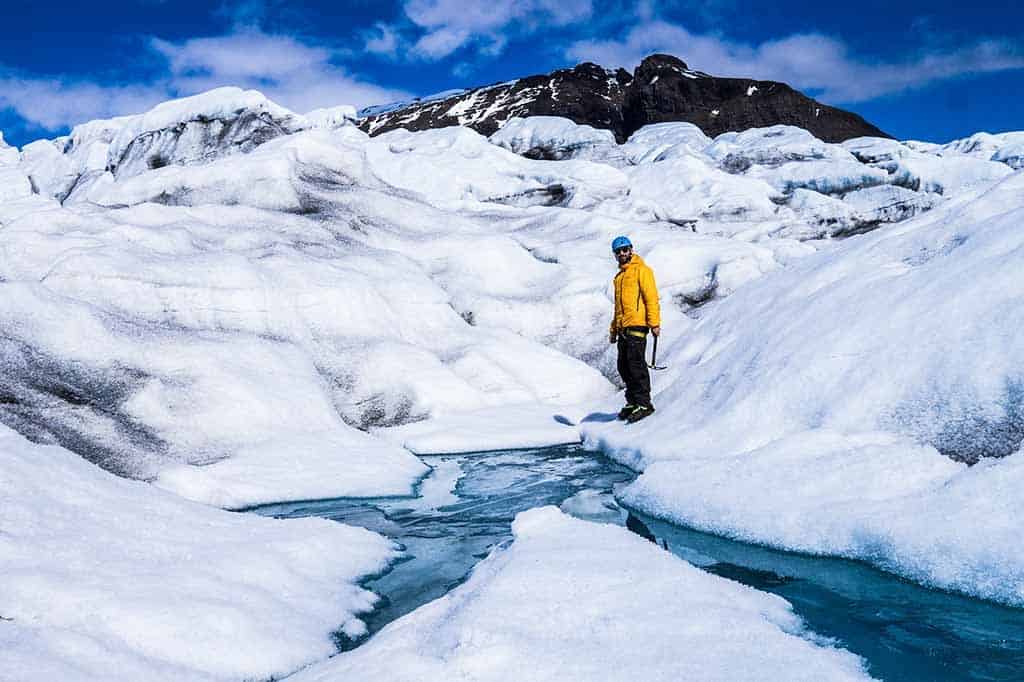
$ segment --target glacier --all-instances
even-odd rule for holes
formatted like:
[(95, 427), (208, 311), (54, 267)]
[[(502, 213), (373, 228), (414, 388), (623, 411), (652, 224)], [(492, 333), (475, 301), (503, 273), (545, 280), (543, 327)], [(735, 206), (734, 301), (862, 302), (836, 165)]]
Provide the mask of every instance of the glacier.
[[(861, 560), (919, 582), (1017, 606), (1024, 605), (1024, 556), (1016, 539), (1024, 437), (1022, 342), (1024, 180), (1020, 133), (980, 134), (943, 144), (864, 137), (833, 145), (789, 125), (707, 136), (692, 124), (666, 123), (643, 127), (622, 145), (597, 130), (552, 117), (513, 118), (489, 138), (459, 127), (368, 136), (357, 128), (351, 106), (292, 113), (256, 92), (223, 87), (133, 116), (83, 123), (63, 137), (0, 149), (0, 448), (4, 489), (0, 566), (11, 577), (0, 632), (22, 666), (44, 656), (57, 676), (95, 675), (103, 648), (140, 676), (236, 678), (281, 675), (334, 652), (327, 633), (341, 624), (353, 638), (374, 598), (356, 584), (398, 556), (386, 539), (338, 524), (277, 525), (223, 512), (278, 500), (413, 495), (430, 469), (414, 454), (521, 447), (584, 441), (641, 473), (619, 496), (632, 507), (679, 524), (782, 549)], [(487, 644), (438, 664), (459, 636), (529, 577), (519, 557), (545, 553), (548, 571), (568, 570), (554, 555), (569, 535), (580, 539), (566, 560), (576, 569), (605, 544), (652, 562), (655, 550), (621, 533), (542, 510), (517, 522), (516, 540), (487, 559), (457, 594), (470, 615), (427, 642), (418, 633), (445, 618), (451, 603), (430, 604), (328, 666), (371, 665), (368, 652), (395, 652), (412, 673), (471, 671)], [(626, 232), (657, 275), (665, 318), (653, 419), (626, 427), (605, 417), (618, 409), (614, 351), (605, 338), (614, 268), (607, 244)], [(170, 573), (197, 588), (185, 611), (201, 613), (223, 594), (225, 608), (292, 625), (287, 640), (251, 628), (216, 666), (202, 653), (130, 639), (132, 627), (174, 634), (183, 624), (136, 620), (153, 603), (130, 595), (117, 576), (170, 570), (145, 564), (165, 533), (177, 557), (195, 556), (209, 565), (197, 579), (183, 561)], [(713, 582), (689, 585), (739, 604), (720, 617), (808, 661), (808, 671), (859, 678), (864, 672), (852, 655), (811, 642), (784, 604)], [(75, 583), (105, 550), (119, 557), (94, 581), (104, 619), (86, 622), (65, 608), (44, 612), (43, 594)], [(170, 522), (208, 526), (239, 552), (270, 552), (240, 575), (227, 558)], [(709, 649), (664, 670), (753, 674), (724, 649)], [(503, 651), (533, 652), (554, 671), (562, 670), (538, 629), (496, 644)], [(291, 575), (267, 567), (312, 552), (346, 558)], [(610, 603), (603, 638), (644, 623)], [(303, 598), (296, 611), (263, 593), (284, 588)], [(581, 671), (602, 650), (574, 639)], [(143, 583), (159, 601), (173, 598), (156, 578)], [(665, 573), (702, 582), (677, 560)], [(75, 538), (60, 530), (84, 513)], [(697, 643), (710, 625), (690, 620)], [(52, 653), (74, 643), (75, 661)], [(243, 608), (249, 589), (262, 596)], [(593, 589), (612, 589), (593, 574)]]
[(1024, 245), (1019, 227), (1024, 216), (1024, 176), (1018, 171), (989, 186), (966, 193), (902, 224), (842, 242), (832, 251), (813, 254), (737, 290), (672, 346), (668, 357), (673, 368), (657, 395), (661, 416), (628, 431), (589, 424), (584, 431), (591, 442), (645, 472), (624, 498), (652, 514), (734, 537), (790, 549), (862, 559), (916, 580), (1016, 605), (1024, 605), (1024, 555), (1013, 537), (1022, 506), (1019, 496), (1007, 492), (1019, 475), (1024, 426), (1024, 342), (1016, 331), (1024, 321), (1024, 280), (1020, 276)]

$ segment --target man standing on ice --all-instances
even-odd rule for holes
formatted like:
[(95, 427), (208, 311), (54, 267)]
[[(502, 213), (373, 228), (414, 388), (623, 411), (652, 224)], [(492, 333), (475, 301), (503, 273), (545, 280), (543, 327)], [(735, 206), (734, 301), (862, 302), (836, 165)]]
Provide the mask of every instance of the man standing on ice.
[(644, 418), (654, 412), (650, 396), (650, 378), (646, 361), (646, 344), (648, 331), (656, 337), (660, 336), (660, 313), (659, 300), (653, 272), (633, 250), (633, 245), (627, 237), (619, 236), (612, 241), (612, 251), (619, 265), (619, 270), (614, 279), (614, 314), (609, 333), (609, 342), (618, 344), (618, 370), (626, 386), (625, 395), (626, 405), (620, 410), (618, 417), (632, 423)]

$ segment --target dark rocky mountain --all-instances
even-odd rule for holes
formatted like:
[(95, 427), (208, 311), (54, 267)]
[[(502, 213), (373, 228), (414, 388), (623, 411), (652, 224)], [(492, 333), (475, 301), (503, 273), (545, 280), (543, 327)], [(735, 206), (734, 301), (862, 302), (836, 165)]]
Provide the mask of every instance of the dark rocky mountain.
[(736, 78), (720, 78), (690, 69), (682, 60), (669, 55), (655, 54), (646, 58), (632, 74), (621, 68), (612, 72), (590, 62), (572, 68), (402, 104), (363, 110), (361, 127), (372, 135), (403, 127), (413, 131), (456, 125), (468, 126), (488, 136), (509, 118), (545, 115), (565, 117), (579, 123), (613, 131), (619, 143), (646, 124), (670, 121), (693, 122), (711, 137), (724, 132), (779, 124), (798, 125), (826, 142), (838, 142), (860, 136), (890, 137), (855, 113), (824, 105), (783, 83)]

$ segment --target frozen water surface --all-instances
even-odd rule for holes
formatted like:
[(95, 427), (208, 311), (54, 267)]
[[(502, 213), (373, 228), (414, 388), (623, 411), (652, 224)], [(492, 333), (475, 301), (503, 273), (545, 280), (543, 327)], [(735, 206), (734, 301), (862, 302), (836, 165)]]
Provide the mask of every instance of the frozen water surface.
[(781, 552), (691, 530), (624, 509), (615, 502), (615, 494), (636, 475), (608, 459), (584, 453), (577, 445), (541, 449), (429, 456), (424, 458), (434, 469), (414, 498), (343, 499), (275, 504), (254, 509), (257, 513), (282, 517), (320, 516), (375, 530), (404, 544), (409, 559), (365, 585), (383, 596), (379, 609), (366, 618), (372, 632), (462, 584), (471, 568), (495, 547), (512, 539), (511, 523), (518, 512), (545, 505), (560, 505), (562, 511), (587, 520), (620, 524), (708, 572), (784, 597), (813, 632), (835, 640), (838, 645), (866, 659), (869, 674), (888, 680), (1015, 680), (1024, 675), (1024, 611), (919, 586), (857, 562)]

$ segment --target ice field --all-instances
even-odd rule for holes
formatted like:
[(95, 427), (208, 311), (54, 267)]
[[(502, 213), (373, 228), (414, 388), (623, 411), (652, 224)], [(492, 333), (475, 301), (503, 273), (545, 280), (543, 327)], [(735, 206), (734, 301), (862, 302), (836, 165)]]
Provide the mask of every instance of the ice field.
[[(95, 679), (112, 660), (126, 676), (150, 679), (243, 679), (281, 677), (333, 654), (336, 639), (359, 640), (377, 598), (361, 585), (400, 558), (401, 549), (379, 533), (321, 520), (271, 520), (225, 511), (299, 500), (423, 496), (431, 490), (424, 455), (583, 443), (640, 474), (615, 493), (620, 504), (675, 524), (770, 548), (862, 561), (911, 581), (1016, 608), (1024, 606), (1024, 554), (1018, 540), (1024, 478), (1024, 133), (980, 134), (945, 144), (865, 138), (830, 145), (795, 127), (777, 126), (709, 137), (689, 123), (647, 125), (620, 146), (609, 133), (555, 118), (511, 119), (490, 139), (463, 127), (369, 136), (355, 127), (349, 106), (300, 115), (250, 91), (223, 87), (130, 116), (81, 124), (64, 137), (13, 148), (0, 141), (0, 582), (0, 644), (17, 679)], [(390, 665), (396, 679), (503, 679), (480, 662), (535, 660), (539, 679), (594, 678), (600, 668), (630, 679), (752, 679), (768, 668), (790, 679), (855, 679), (868, 673), (859, 657), (808, 631), (786, 601), (699, 570), (628, 532), (546, 508), (523, 511), (512, 527), (513, 540), (489, 553), (466, 582), (387, 627), (359, 648), (301, 674), (313, 680)], [(607, 326), (611, 313), (612, 237), (627, 233), (657, 277), (664, 317), (652, 418), (628, 427), (611, 419), (622, 403)], [(683, 633), (698, 657), (667, 660), (650, 628)], [(602, 657), (623, 637), (650, 646), (626, 665)], [(569, 602), (586, 605), (545, 626), (544, 615)], [(757, 640), (760, 659), (737, 657)], [(510, 603), (523, 607), (522, 622), (509, 620)], [(539, 574), (553, 577), (526, 600)], [(587, 603), (583, 593), (614, 595)]]

